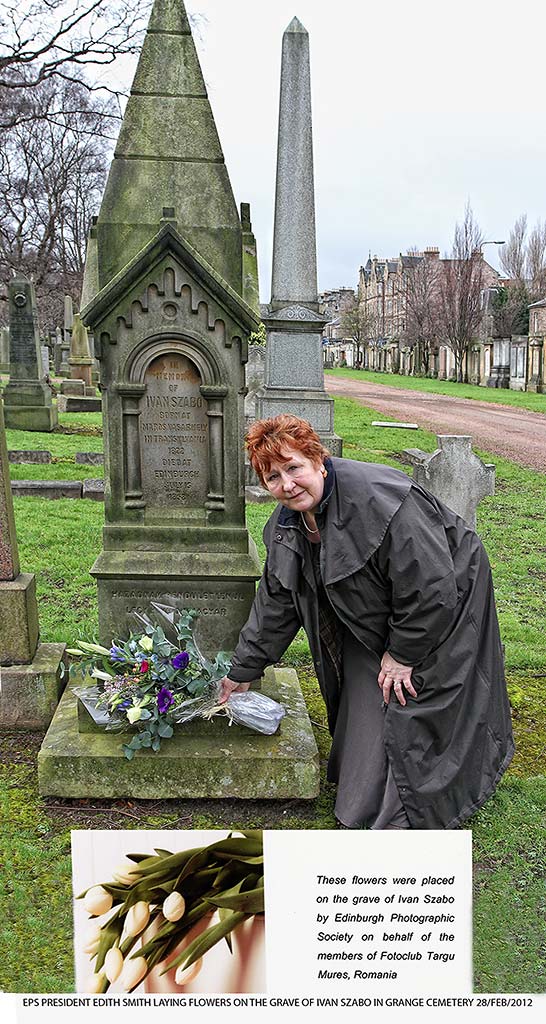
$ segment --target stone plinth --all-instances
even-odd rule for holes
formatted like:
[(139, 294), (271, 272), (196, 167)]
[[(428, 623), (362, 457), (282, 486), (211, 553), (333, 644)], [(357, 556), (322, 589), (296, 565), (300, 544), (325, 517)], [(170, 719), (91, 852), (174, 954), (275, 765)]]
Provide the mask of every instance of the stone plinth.
[(34, 575), (20, 572), (2, 407), (0, 401), (0, 728), (44, 729), (48, 726), (62, 689), (61, 662), (65, 648), (64, 644), (39, 644), (39, 628)]
[(313, 799), (319, 794), (319, 756), (295, 670), (269, 668), (263, 678), (262, 691), (285, 705), (289, 712), (284, 718), (276, 735), (268, 737), (241, 728), (229, 727), (221, 721), (179, 727), (174, 738), (164, 743), (159, 753), (139, 752), (130, 762), (126, 760), (121, 749), (122, 738), (111, 733), (95, 734), (78, 731), (77, 700), (71, 690), (65, 692), (39, 754), (38, 765), (40, 791), (43, 796), (160, 799), (180, 798)]
[(31, 663), (13, 665), (0, 668), (1, 687), (0, 692), (0, 729), (43, 730), (48, 727), (59, 702), (64, 685), (62, 674), (62, 663), (66, 644), (52, 643), (39, 643)]
[(39, 630), (36, 597), (35, 578), (33, 574), (19, 573), (14, 579), (0, 582), (0, 665), (27, 663), (32, 661), (38, 644)]
[(84, 396), (58, 395), (58, 408), (59, 412), (101, 412), (102, 408), (102, 400), (99, 398)]
[(322, 352), (322, 332), (324, 319), (306, 307), (293, 305), (280, 310), (272, 310), (270, 306), (263, 309), (267, 335), (264, 385), (255, 396), (256, 418), (260, 419), (272, 417), (282, 413), (288, 413), (308, 420), (332, 455), (342, 456), (342, 439), (334, 433), (334, 402), (325, 392)]
[(76, 397), (85, 396), (85, 383), (84, 379), (72, 378), (71, 379), (62, 381), (60, 389), (61, 394), (67, 396)]

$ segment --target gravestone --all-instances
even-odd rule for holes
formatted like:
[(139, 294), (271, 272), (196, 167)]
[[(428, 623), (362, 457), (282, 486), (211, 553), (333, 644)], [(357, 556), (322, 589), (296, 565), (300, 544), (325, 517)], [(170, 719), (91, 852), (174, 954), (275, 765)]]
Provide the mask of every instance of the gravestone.
[(257, 245), (252, 228), (250, 213), (250, 204), (241, 202), (240, 211), (241, 215), (242, 237), (243, 271), (243, 298), (259, 317), (260, 314)]
[(61, 666), (65, 644), (40, 644), (35, 575), (20, 571), (2, 404), (0, 399), (0, 681), (0, 728), (43, 729), (49, 725), (61, 693)]
[(510, 380), (510, 338), (493, 338), (493, 362), (490, 375), (487, 380), (486, 386), (496, 388), (509, 388)]
[(248, 390), (245, 400), (245, 424), (247, 429), (256, 417), (256, 396), (260, 391), (264, 384), (265, 362), (266, 345), (250, 344), (248, 354), (248, 360), (246, 366), (246, 386)]
[(51, 390), (44, 381), (36, 307), (34, 285), (21, 275), (12, 279), (9, 286), (10, 335), (10, 380), (4, 391), (4, 411), (6, 428), (46, 432), (52, 431), (57, 424), (57, 410), (52, 405)]
[(106, 522), (102, 550), (92, 570), (98, 585), (100, 635), (104, 641), (127, 631), (133, 609), (146, 609), (151, 600), (198, 608), (202, 613), (200, 639), (206, 650), (232, 649), (250, 607), (259, 570), (256, 552), (246, 529), (244, 514), (243, 459), (240, 440), (244, 399), (244, 371), (249, 333), (259, 326), (257, 315), (243, 299), (243, 232), (184, 6), (178, 2), (155, 1), (98, 218), (91, 231), (89, 264), (84, 281), (85, 295), (93, 295), (81, 317), (94, 333), (100, 361), (104, 416)]
[(322, 337), (326, 318), (319, 314), (317, 272), (309, 45), (308, 32), (295, 17), (283, 34), (277, 162), (271, 301), (262, 311), (267, 337), (264, 387), (256, 396), (256, 412), (259, 419), (287, 413), (305, 418), (310, 422), (332, 454), (341, 456), (342, 442), (333, 429), (333, 401), (325, 394), (322, 346)]
[(49, 349), (47, 345), (41, 345), (40, 348), (41, 357), (42, 375), (43, 379), (49, 378)]
[(92, 369), (94, 361), (91, 355), (87, 330), (80, 317), (77, 313), (73, 318), (73, 323), (70, 343), (69, 360), (70, 376), (71, 380), (83, 381), (85, 385), (84, 394), (95, 397), (95, 388), (92, 382)]
[(432, 454), (416, 449), (408, 449), (404, 452), (413, 467), (413, 479), (437, 497), (451, 509), (461, 516), (472, 529), (476, 530), (476, 509), (483, 497), (494, 495), (495, 483), (495, 467), (491, 464), (485, 464), (472, 450), (470, 436), (456, 435), (437, 435), (438, 449)]
[(68, 377), (70, 373), (69, 358), (70, 350), (71, 336), (74, 318), (73, 303), (71, 296), (65, 294), (64, 301), (64, 313), (61, 350), (61, 361), (59, 369), (59, 375)]
[[(260, 326), (257, 314), (244, 299), (243, 260), (243, 232), (184, 6), (181, 0), (155, 0), (98, 219), (91, 227), (83, 293), (87, 298), (81, 317), (93, 332), (100, 362), (105, 458), (105, 522), (102, 550), (91, 571), (97, 581), (100, 639), (107, 644), (133, 630), (132, 611), (151, 613), (151, 602), (198, 610), (197, 640), (207, 655), (234, 648), (253, 601), (260, 563), (245, 524), (243, 426), (248, 336)], [(62, 701), (39, 755), (40, 791), (64, 796), (97, 795), (236, 795), (240, 797), (317, 796), (318, 755), (297, 682), (273, 670), (263, 688), (285, 700), (294, 711), (281, 735), (269, 738), (249, 734), (245, 741), (207, 729), (196, 737), (181, 729), (164, 753), (144, 752), (128, 765), (116, 736), (79, 733), (76, 702), (68, 693)]]
[(57, 377), (60, 373), (60, 371), (63, 355), (63, 346), (62, 331), (60, 327), (56, 327), (54, 346), (53, 350), (54, 354), (54, 372)]
[(0, 373), (9, 373), (9, 330), (6, 328), (0, 328)]

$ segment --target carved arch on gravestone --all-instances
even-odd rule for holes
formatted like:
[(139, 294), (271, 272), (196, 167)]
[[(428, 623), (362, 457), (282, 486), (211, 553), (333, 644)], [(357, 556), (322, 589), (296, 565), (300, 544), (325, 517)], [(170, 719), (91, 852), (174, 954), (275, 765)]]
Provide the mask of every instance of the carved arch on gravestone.
[(207, 405), (206, 413), (209, 425), (208, 436), (208, 481), (205, 508), (211, 511), (223, 511), (225, 507), (224, 487), (225, 481), (224, 436), (224, 402), (229, 390), (222, 382), (222, 372), (215, 354), (192, 332), (180, 333), (174, 328), (168, 335), (162, 334), (146, 338), (131, 352), (124, 366), (123, 381), (116, 386), (122, 402), (125, 502), (126, 508), (144, 508), (146, 504), (143, 495), (139, 420), (141, 412), (141, 401), (146, 391), (146, 371), (155, 360), (163, 356), (180, 355), (186, 358), (197, 368), (201, 381), (199, 390)]

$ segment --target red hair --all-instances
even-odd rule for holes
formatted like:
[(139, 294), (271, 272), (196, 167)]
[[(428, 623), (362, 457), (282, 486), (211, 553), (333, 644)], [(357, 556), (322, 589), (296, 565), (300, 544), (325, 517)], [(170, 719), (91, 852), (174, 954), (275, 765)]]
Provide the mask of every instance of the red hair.
[(329, 454), (308, 421), (289, 414), (281, 414), (271, 418), (255, 422), (248, 432), (246, 439), (246, 446), (252, 466), (262, 480), (273, 462), (287, 461), (285, 454), (287, 450), (295, 451), (310, 459), (315, 464), (323, 461)]

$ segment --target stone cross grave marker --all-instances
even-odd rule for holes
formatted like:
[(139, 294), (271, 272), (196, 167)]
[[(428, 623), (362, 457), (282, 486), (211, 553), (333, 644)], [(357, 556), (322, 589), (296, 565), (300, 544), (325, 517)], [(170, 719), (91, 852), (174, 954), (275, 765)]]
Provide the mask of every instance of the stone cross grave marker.
[(437, 435), (438, 449), (432, 454), (423, 452), (419, 449), (406, 449), (405, 453), (413, 467), (413, 479), (436, 496), (445, 504), (462, 517), (471, 529), (476, 529), (476, 509), (483, 497), (494, 495), (495, 479), (495, 466), (484, 463), (472, 450), (472, 437), (462, 435)]

